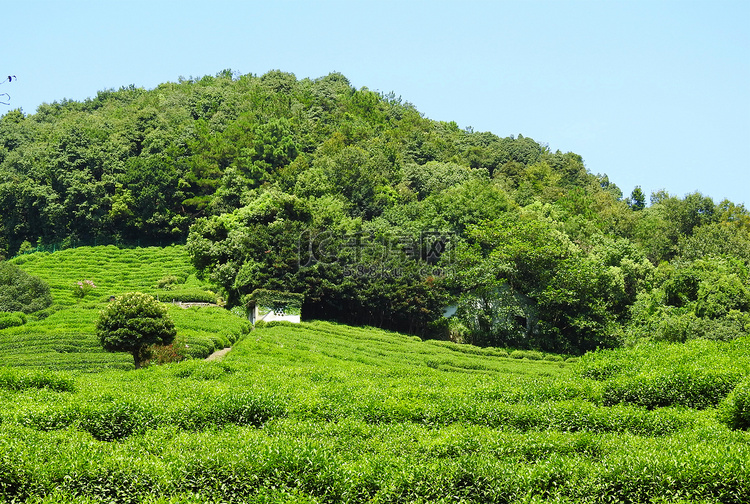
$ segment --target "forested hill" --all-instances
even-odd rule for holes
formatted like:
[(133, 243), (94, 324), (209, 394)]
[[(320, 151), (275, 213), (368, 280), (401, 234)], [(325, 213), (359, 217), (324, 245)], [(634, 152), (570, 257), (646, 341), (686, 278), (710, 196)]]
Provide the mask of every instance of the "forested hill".
[[(714, 201), (697, 193), (680, 198), (662, 192), (651, 195), (651, 205), (637, 187), (628, 198), (605, 176), (589, 174), (579, 154), (555, 152), (523, 135), (505, 138), (425, 118), (413, 105), (391, 95), (355, 88), (337, 72), (313, 81), (275, 70), (259, 77), (223, 71), (219, 75), (162, 84), (151, 91), (133, 87), (99, 92), (94, 99), (43, 104), (34, 115), (11, 110), (0, 119), (0, 253), (9, 257), (38, 244), (91, 244), (98, 241), (146, 244), (186, 241), (195, 266), (223, 289), (231, 305), (260, 287), (305, 293), (304, 316), (388, 327), (423, 335), (451, 333), (457, 340), (574, 352), (621, 343), (625, 338), (648, 337), (677, 340), (694, 336), (731, 338), (750, 329), (750, 291), (748, 276), (750, 214), (742, 205)], [(450, 322), (441, 316), (446, 305), (457, 309)]]
[(42, 104), (34, 115), (15, 110), (5, 114), (0, 123), (0, 200), (3, 210), (0, 244), (5, 254), (14, 254), (23, 241), (48, 243), (119, 236), (122, 240), (184, 240), (196, 217), (232, 212), (270, 187), (303, 198), (333, 196), (345, 206), (347, 215), (370, 220), (393, 206), (419, 201), (446, 188), (472, 180), (494, 180), (512, 200), (523, 206), (539, 198), (554, 202), (575, 186), (599, 196), (601, 180), (587, 174), (579, 155), (554, 153), (529, 138), (500, 138), (490, 133), (470, 133), (453, 124), (427, 120), (412, 104), (365, 89), (355, 90), (341, 73), (314, 80), (298, 80), (291, 74), (274, 71), (261, 76), (235, 76), (229, 70), (214, 77), (163, 84), (150, 91), (133, 87), (100, 92), (93, 99)]

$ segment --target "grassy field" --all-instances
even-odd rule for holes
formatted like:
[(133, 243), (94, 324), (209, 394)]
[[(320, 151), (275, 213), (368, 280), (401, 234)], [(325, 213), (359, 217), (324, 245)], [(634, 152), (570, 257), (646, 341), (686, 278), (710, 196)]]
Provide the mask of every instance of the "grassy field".
[[(268, 325), (243, 335), (221, 363), (196, 359), (134, 371), (96, 360), (98, 349), (79, 344), (80, 367), (63, 358), (45, 367), (45, 359), (69, 355), (53, 349), (66, 334), (89, 335), (91, 322), (108, 295), (130, 289), (147, 290), (171, 271), (158, 269), (158, 254), (183, 254), (178, 248), (127, 252), (150, 255), (151, 266), (131, 261), (144, 275), (109, 272), (105, 264), (99, 277), (63, 266), (49, 278), (68, 274), (54, 284), (56, 309), (45, 319), (23, 325), (47, 336), (47, 343), (14, 351), (9, 342), (19, 340), (17, 327), (0, 331), (2, 363), (14, 367), (0, 367), (0, 502), (69, 503), (221, 503), (435, 503), (611, 503), (746, 503), (750, 494), (750, 435), (718, 421), (727, 396), (750, 372), (750, 341), (694, 341), (684, 345), (664, 344), (585, 354), (580, 360), (431, 341), (370, 328), (356, 328), (322, 322)], [(243, 318), (218, 308), (173, 309), (179, 331), (190, 337), (218, 336)], [(75, 280), (94, 277), (98, 296), (57, 302)], [(29, 260), (22, 266), (41, 276), (54, 254)], [(115, 275), (131, 279), (126, 287), (101, 288)]]

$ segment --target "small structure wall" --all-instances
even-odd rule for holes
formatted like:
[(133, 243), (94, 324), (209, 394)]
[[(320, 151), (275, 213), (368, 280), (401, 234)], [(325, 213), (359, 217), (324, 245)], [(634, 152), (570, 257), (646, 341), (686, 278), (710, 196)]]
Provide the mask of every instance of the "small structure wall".
[(255, 304), (249, 312), (250, 323), (254, 324), (260, 321), (266, 322), (279, 321), (287, 321), (293, 323), (300, 323), (301, 319), (300, 314), (286, 314), (284, 311), (278, 312), (269, 307), (260, 306)]
[(245, 300), (248, 312), (248, 317), (251, 323), (264, 322), (284, 321), (294, 323), (301, 323), (301, 309), (304, 297), (302, 294), (262, 289), (257, 289), (247, 296)]

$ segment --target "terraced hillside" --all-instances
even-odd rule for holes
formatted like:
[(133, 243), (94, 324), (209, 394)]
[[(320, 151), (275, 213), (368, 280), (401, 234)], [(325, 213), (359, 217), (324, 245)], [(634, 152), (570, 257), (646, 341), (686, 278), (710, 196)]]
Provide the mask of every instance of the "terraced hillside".
[[(207, 357), (215, 348), (227, 346), (249, 327), (245, 320), (221, 308), (181, 308), (177, 303), (183, 301), (216, 302), (216, 295), (196, 278), (183, 247), (119, 249), (113, 246), (72, 248), (54, 253), (36, 253), (18, 257), (12, 261), (28, 272), (41, 278), (50, 284), (54, 304), (42, 313), (29, 317), (26, 325), (0, 330), (0, 363), (13, 366), (31, 366), (62, 369), (96, 370), (106, 368), (128, 369), (132, 367), (132, 357), (127, 354), (104, 353), (95, 335), (95, 323), (99, 313), (111, 297), (130, 291), (141, 291), (157, 296), (163, 301), (174, 303), (168, 309), (178, 328), (177, 344), (182, 346), (181, 350), (195, 357)], [(89, 280), (96, 286), (81, 299), (73, 294), (78, 282)]]
[[(182, 248), (118, 250), (110, 246), (19, 257), (13, 261), (51, 284), (55, 304), (22, 326), (0, 330), (0, 502), (197, 504), (207, 502), (268, 503), (571, 503), (575, 502), (746, 503), (750, 490), (750, 419), (750, 339), (723, 341), (694, 340), (683, 344), (645, 343), (633, 348), (593, 352), (577, 358), (433, 341), (382, 330), (318, 322), (268, 324), (249, 333), (246, 318), (218, 307), (185, 309), (170, 303), (180, 340), (196, 358), (236, 340), (233, 348), (220, 363), (195, 359), (133, 371), (130, 356), (103, 353), (96, 342), (93, 321), (110, 296), (137, 289), (168, 299), (201, 299), (213, 295), (193, 274)], [(97, 286), (81, 298), (71, 294), (81, 280), (90, 280)]]
[[(596, 352), (578, 362), (504, 356), (503, 351), (425, 341), (386, 331), (314, 322), (299, 325), (281, 324), (259, 328), (240, 340), (222, 362), (189, 361), (141, 370), (77, 374), (12, 368), (0, 371), (0, 500), (54, 503), (132, 502), (165, 503), (241, 502), (246, 503), (419, 503), (725, 502), (742, 503), (750, 493), (750, 438), (746, 432), (729, 430), (720, 420), (727, 391), (721, 384), (742, 379), (748, 370), (750, 342), (699, 342), (689, 345), (658, 345), (633, 352)], [(664, 399), (661, 405), (643, 406), (634, 395), (622, 394), (614, 401), (613, 390), (647, 391)], [(689, 397), (703, 397), (702, 404), (682, 404)], [(642, 380), (624, 389), (629, 378)]]

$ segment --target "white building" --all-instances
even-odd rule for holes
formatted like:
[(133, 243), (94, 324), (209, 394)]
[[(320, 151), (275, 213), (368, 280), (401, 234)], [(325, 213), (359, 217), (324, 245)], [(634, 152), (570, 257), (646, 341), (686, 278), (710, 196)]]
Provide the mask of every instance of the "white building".
[(301, 308), (303, 299), (303, 295), (294, 293), (261, 289), (257, 289), (246, 298), (246, 306), (248, 309), (248, 316), (251, 323), (255, 324), (260, 321), (266, 322), (279, 321), (286, 321), (294, 323), (300, 323), (301, 319)]

